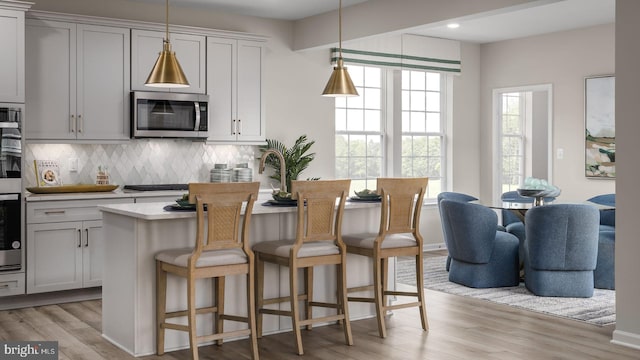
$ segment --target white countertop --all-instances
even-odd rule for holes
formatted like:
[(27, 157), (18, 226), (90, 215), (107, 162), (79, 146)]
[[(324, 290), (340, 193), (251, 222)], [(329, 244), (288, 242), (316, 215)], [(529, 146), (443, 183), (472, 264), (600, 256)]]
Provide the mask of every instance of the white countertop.
[[(128, 216), (144, 220), (156, 220), (169, 219), (190, 218), (195, 217), (195, 211), (167, 211), (163, 209), (165, 206), (171, 204), (166, 202), (154, 202), (150, 203), (118, 204), (103, 205), (97, 206), (100, 211)], [(263, 214), (285, 213), (298, 211), (296, 206), (265, 206), (261, 204), (272, 198), (269, 195), (265, 197), (261, 193), (253, 208), (252, 214), (256, 215)], [(354, 202), (347, 200), (344, 210), (377, 207), (381, 206), (379, 202)]]
[(24, 197), (27, 202), (42, 201), (82, 200), (118, 198), (129, 198), (152, 197), (174, 196), (179, 199), (183, 194), (189, 191), (176, 190), (162, 191), (137, 191), (123, 190), (119, 188), (113, 191), (105, 192), (68, 193), (46, 194), (38, 194), (26, 192)]

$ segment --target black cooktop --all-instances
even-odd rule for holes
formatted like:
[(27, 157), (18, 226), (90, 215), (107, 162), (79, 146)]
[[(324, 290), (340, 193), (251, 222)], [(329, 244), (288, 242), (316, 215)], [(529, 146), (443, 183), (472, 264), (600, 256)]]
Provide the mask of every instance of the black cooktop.
[(146, 185), (125, 185), (124, 188), (126, 190), (149, 191), (156, 191), (179, 190), (188, 190), (188, 184), (148, 184)]

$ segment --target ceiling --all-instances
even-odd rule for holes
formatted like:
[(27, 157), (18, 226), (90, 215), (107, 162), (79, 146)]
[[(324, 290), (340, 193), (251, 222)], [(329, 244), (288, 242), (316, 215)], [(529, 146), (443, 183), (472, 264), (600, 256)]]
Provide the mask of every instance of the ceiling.
[[(485, 43), (555, 32), (615, 22), (615, 0), (539, 0), (524, 6), (509, 8), (486, 14), (478, 14), (408, 29), (408, 33), (479, 43)], [(170, 6), (201, 8), (238, 14), (284, 20), (296, 20), (338, 9), (338, 0), (169, 0)], [(368, 1), (366, 0), (343, 0), (343, 8)], [(450, 30), (446, 25), (452, 21), (459, 22), (460, 28)], [(150, 3), (164, 3), (164, 0), (131, 0)]]
[[(169, 0), (169, 5), (187, 7), (202, 8), (244, 15), (285, 20), (296, 20), (338, 9), (339, 5), (339, 0)], [(342, 0), (343, 8), (349, 6), (368, 1), (366, 0)], [(141, 2), (154, 3), (160, 3), (164, 4), (166, 0), (132, 0)]]
[[(412, 29), (408, 32), (427, 36), (444, 38), (479, 43), (486, 43), (549, 33), (611, 23), (615, 22), (615, 0), (563, 0), (517, 10), (485, 15), (481, 14), (439, 23), (427, 25)], [(454, 21), (460, 24), (460, 28), (452, 29), (447, 28), (447, 24)]]

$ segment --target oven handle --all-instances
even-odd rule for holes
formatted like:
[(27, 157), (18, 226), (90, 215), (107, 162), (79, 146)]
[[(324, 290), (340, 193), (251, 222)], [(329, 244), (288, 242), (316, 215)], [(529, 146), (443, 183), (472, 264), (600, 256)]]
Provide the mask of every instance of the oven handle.
[(19, 200), (19, 194), (4, 194), (0, 195), (0, 201), (13, 200)]

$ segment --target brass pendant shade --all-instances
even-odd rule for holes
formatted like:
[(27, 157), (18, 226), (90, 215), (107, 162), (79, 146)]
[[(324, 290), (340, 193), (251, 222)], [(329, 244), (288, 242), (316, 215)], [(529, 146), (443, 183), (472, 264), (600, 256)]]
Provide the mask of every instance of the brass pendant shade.
[(175, 52), (171, 51), (171, 46), (168, 40), (164, 40), (163, 50), (159, 55), (157, 60), (150, 74), (145, 83), (146, 86), (156, 87), (179, 88), (189, 87), (189, 83), (176, 57)]
[(336, 97), (339, 96), (357, 96), (359, 95), (353, 83), (347, 70), (344, 66), (342, 58), (339, 58), (336, 65), (326, 86), (322, 94), (324, 96)]
[(176, 57), (175, 52), (171, 51), (171, 46), (169, 38), (169, 11), (168, 0), (166, 0), (166, 35), (163, 41), (163, 49), (160, 53), (153, 68), (145, 83), (145, 86), (167, 88), (184, 88), (190, 86), (184, 73)]
[(344, 67), (344, 61), (342, 55), (342, 0), (339, 0), (339, 56), (330, 78), (322, 94), (324, 96), (330, 97), (349, 96), (359, 96), (359, 95), (349, 75), (346, 67)]

